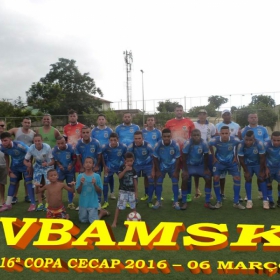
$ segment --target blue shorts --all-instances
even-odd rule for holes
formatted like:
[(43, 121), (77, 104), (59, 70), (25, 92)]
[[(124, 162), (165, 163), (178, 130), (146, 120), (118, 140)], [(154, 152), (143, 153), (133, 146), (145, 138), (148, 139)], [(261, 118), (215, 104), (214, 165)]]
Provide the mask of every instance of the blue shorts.
[(133, 192), (121, 190), (120, 189), (117, 204), (117, 208), (121, 210), (122, 210), (126, 209), (126, 204), (129, 203), (131, 209), (135, 209), (136, 208), (136, 204), (135, 193)]
[(134, 166), (135, 171), (136, 170), (138, 178), (139, 177), (151, 177), (152, 171), (153, 166), (151, 165), (147, 165), (143, 166)]
[(58, 178), (59, 181), (64, 181), (65, 179), (67, 183), (69, 183), (73, 181), (74, 181), (75, 174), (75, 170), (74, 169), (70, 171), (66, 170), (67, 171), (63, 171), (59, 169), (56, 169), (59, 177)]
[(10, 168), (12, 172), (16, 177), (16, 181), (20, 181), (22, 178), (23, 177), (25, 181), (32, 181), (32, 176), (28, 174), (26, 166), (25, 168), (18, 168), (11, 166)]
[(191, 165), (187, 165), (188, 172), (189, 176), (197, 176), (205, 178), (210, 178), (210, 176), (205, 174), (204, 171), (204, 165), (195, 166)]
[(275, 180), (279, 183), (277, 184), (280, 184), (280, 169), (278, 168), (269, 168), (270, 172), (270, 175), (268, 179), (267, 180), (268, 183), (272, 183), (273, 180)]
[(260, 172), (260, 165), (256, 165), (258, 166), (247, 166), (247, 168), (251, 177), (253, 177), (254, 173), (256, 175), (258, 179), (265, 179), (263, 178), (262, 178), (259, 176)]
[(239, 165), (235, 162), (228, 165), (219, 163), (220, 162), (216, 162), (213, 166), (213, 176), (219, 176), (227, 172), (231, 175), (234, 176), (240, 176), (240, 172), (238, 166)]
[(79, 218), (80, 222), (85, 223), (91, 223), (95, 221), (95, 220), (99, 220), (98, 213), (98, 208), (87, 208), (79, 206)]

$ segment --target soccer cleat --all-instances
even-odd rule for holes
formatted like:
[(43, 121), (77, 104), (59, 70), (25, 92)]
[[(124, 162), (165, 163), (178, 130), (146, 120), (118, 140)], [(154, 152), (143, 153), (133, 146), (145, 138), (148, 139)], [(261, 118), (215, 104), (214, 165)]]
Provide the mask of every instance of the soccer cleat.
[(30, 203), (31, 201), (30, 197), (28, 196), (29, 195), (25, 196), (25, 202)]
[(67, 207), (68, 209), (75, 210), (76, 208), (73, 202), (71, 203), (69, 203)]
[(239, 203), (235, 204), (233, 204), (233, 207), (238, 209), (242, 210), (246, 209), (244, 206)]
[(179, 204), (179, 202), (175, 202), (173, 205), (174, 209), (179, 210), (181, 210), (181, 208)]
[(148, 195), (146, 194), (145, 193), (144, 197), (141, 198), (142, 201), (144, 201), (148, 199)]
[(269, 204), (269, 208), (271, 209), (275, 209), (276, 207), (275, 208), (275, 203), (272, 201), (270, 201)]
[(110, 196), (111, 199), (116, 199), (116, 197), (114, 193), (111, 193)]
[(45, 203), (45, 205), (43, 211), (47, 211), (48, 205), (48, 203)]
[(191, 202), (192, 200), (191, 194), (187, 194), (187, 200), (186, 198), (187, 202)]
[(18, 198), (17, 197), (13, 197), (12, 202), (10, 203), (15, 204), (18, 202)]
[(246, 202), (248, 199), (246, 195), (243, 200)]
[(213, 206), (217, 209), (221, 208), (222, 206), (222, 202), (216, 202), (215, 206)]
[(262, 200), (263, 199), (263, 195), (261, 191), (257, 192), (259, 193), (258, 198)]
[(0, 212), (2, 212), (12, 209), (12, 205), (10, 205), (12, 204), (8, 205), (4, 203), (0, 210)]
[(30, 212), (37, 210), (36, 209), (36, 205), (34, 204), (30, 204), (30, 205), (27, 211)]
[(161, 205), (159, 201), (155, 201), (157, 202), (151, 207), (154, 209), (158, 209)]
[(153, 208), (153, 204), (150, 202), (148, 202), (148, 206), (149, 208)]
[(101, 208), (104, 209), (106, 209), (109, 205), (110, 204), (106, 201), (105, 201)]
[(263, 201), (263, 209), (269, 210), (270, 209), (269, 204), (269, 202), (267, 201)]
[(37, 205), (36, 211), (43, 211), (44, 209), (44, 207), (43, 203), (41, 203)]
[[(77, 206), (75, 210), (78, 211), (79, 211), (79, 205), (78, 208)], [(99, 208), (98, 210), (100, 210)]]
[(223, 194), (220, 194), (221, 197), (224, 201), (226, 198), (227, 197)]
[(253, 204), (252, 200), (247, 200), (246, 207), (248, 209), (252, 209), (253, 205)]
[[(153, 198), (156, 199), (157, 199), (157, 196), (155, 194)], [(161, 201), (165, 200), (163, 199), (165, 198), (161, 197)]]
[(180, 209), (182, 210), (186, 210), (187, 208), (187, 203), (184, 203)]
[(207, 204), (207, 201), (204, 205), (205, 208), (214, 209), (212, 210), (217, 209), (215, 206), (208, 202)]

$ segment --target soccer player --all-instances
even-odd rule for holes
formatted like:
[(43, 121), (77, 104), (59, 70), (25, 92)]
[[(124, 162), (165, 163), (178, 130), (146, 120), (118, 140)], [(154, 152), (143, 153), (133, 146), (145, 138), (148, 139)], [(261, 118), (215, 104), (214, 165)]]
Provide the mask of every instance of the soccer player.
[(278, 184), (278, 197), (277, 206), (280, 207), (280, 176), (279, 172), (280, 166), (280, 131), (274, 131), (271, 136), (271, 140), (265, 142), (266, 154), (266, 174), (268, 178), (267, 181), (267, 196), (269, 200), (269, 205), (271, 210), (275, 208), (275, 204), (273, 200), (272, 193), (272, 184), (273, 180), (276, 180)]
[[(67, 185), (74, 181), (75, 175), (75, 166), (76, 160), (75, 153), (71, 145), (70, 144), (66, 144), (65, 138), (62, 136), (58, 136), (57, 140), (56, 141), (57, 144), (52, 151), (52, 154), (56, 164), (56, 169), (58, 176), (58, 180), (62, 183), (65, 179), (67, 184)], [(68, 204), (67, 208), (72, 209), (72, 210), (76, 208), (73, 202), (73, 193), (72, 191), (68, 191)]]
[[(14, 136), (14, 140), (16, 141), (20, 141), (24, 143), (29, 147), (32, 143), (33, 145), (33, 140), (35, 133), (31, 128), (31, 119), (28, 117), (24, 117), (22, 121), (22, 127), (14, 128), (10, 129), (8, 132), (12, 135)], [(18, 192), (19, 184), (21, 182), (18, 182), (16, 186), (16, 190), (12, 201), (12, 204), (16, 204), (18, 200), (17, 196)], [(29, 198), (27, 189), (26, 185), (24, 185), (25, 189), (25, 202), (30, 202), (30, 198)]]
[[(48, 170), (53, 169), (54, 161), (51, 148), (48, 144), (44, 143), (41, 134), (34, 134), (34, 143), (29, 147), (28, 151), (25, 156), (24, 163), (28, 168), (32, 168), (32, 157), (34, 158), (33, 173), (33, 184), (39, 184), (43, 186), (50, 183), (47, 177)], [(37, 195), (38, 205), (36, 211), (46, 210), (48, 206), (48, 202), (43, 206), (41, 193)]]
[[(5, 202), (5, 186), (7, 182), (7, 175), (8, 175), (6, 163), (5, 157), (4, 153), (3, 153), (0, 148), (0, 204), (1, 208)], [(5, 126), (6, 128), (5, 122), (2, 120), (0, 120), (0, 136), (1, 138), (1, 134), (5, 131)], [(1, 148), (1, 139), (0, 141), (0, 146)]]
[[(222, 126), (220, 130), (220, 135), (213, 138), (208, 142), (212, 155), (213, 153), (213, 166), (214, 186), (214, 190), (217, 197), (217, 201), (221, 201), (220, 196), (218, 193), (220, 190), (220, 175), (228, 172), (233, 177), (234, 187), (234, 202), (233, 207), (243, 210), (245, 207), (239, 203), (240, 185), (240, 174), (237, 161), (236, 148), (240, 141), (237, 137), (230, 136), (230, 130), (228, 126)], [(215, 154), (213, 147), (217, 148)]]
[(79, 140), (76, 146), (75, 152), (77, 156), (77, 160), (80, 167), (81, 165), (80, 172), (84, 172), (84, 162), (87, 157), (91, 157), (95, 160), (96, 164), (94, 166), (94, 171), (97, 172), (99, 171), (99, 167), (101, 160), (101, 148), (98, 140), (95, 139), (90, 137), (91, 133), (91, 129), (89, 127), (85, 126), (82, 129), (82, 139)]
[(142, 131), (136, 131), (134, 134), (134, 141), (127, 147), (127, 151), (133, 153), (134, 157), (134, 162), (133, 166), (137, 173), (138, 178), (139, 177), (144, 176), (142, 177), (147, 177), (148, 183), (147, 189), (145, 185), (145, 193), (148, 193), (148, 203), (149, 207), (152, 207), (152, 197), (154, 189), (154, 179), (152, 178), (153, 164), (153, 149), (151, 145), (147, 142), (143, 140), (143, 136)]
[(177, 211), (181, 209), (178, 201), (179, 189), (178, 185), (180, 168), (179, 167), (180, 149), (178, 145), (175, 140), (171, 140), (171, 133), (170, 129), (166, 128), (162, 130), (162, 140), (158, 141), (154, 149), (154, 162), (155, 166), (156, 188), (156, 193), (157, 199), (156, 203), (152, 207), (153, 209), (157, 209), (161, 206), (161, 202), (162, 186), (164, 178), (167, 173), (171, 179), (172, 183), (172, 189), (174, 197), (174, 201), (173, 206)]
[[(217, 209), (222, 206), (219, 189), (217, 189), (217, 202), (215, 206), (210, 203), (211, 193), (212, 179), (212, 175), (209, 169), (209, 161), (208, 157), (209, 153), (209, 148), (207, 142), (202, 139), (200, 130), (194, 129), (191, 133), (191, 138), (185, 142), (182, 152), (183, 152), (183, 171), (182, 176), (183, 180), (187, 180), (191, 176), (196, 176), (203, 177), (205, 181), (205, 207), (211, 209)], [(186, 199), (186, 190), (182, 189), (182, 201), (183, 205), (181, 209), (185, 210), (187, 206)], [(187, 186), (184, 183), (183, 186)]]
[[(184, 118), (183, 115), (183, 106), (178, 104), (175, 108), (175, 118), (167, 121), (165, 125), (165, 128), (169, 128), (170, 129), (172, 134), (171, 135), (173, 140), (175, 140), (179, 145), (181, 153), (185, 140), (187, 140), (190, 138), (191, 132), (195, 127), (193, 122), (188, 118)], [(188, 184), (187, 191), (187, 202), (189, 202), (192, 200), (191, 195), (191, 177), (190, 177), (187, 184)], [(180, 167), (182, 170), (182, 159), (179, 160), (181, 160)]]
[[(220, 133), (221, 127), (226, 126), (228, 126), (230, 131), (230, 136), (237, 137), (240, 139), (241, 139), (241, 132), (239, 124), (236, 123), (232, 121), (232, 115), (230, 111), (230, 110), (227, 109), (223, 111), (221, 115), (223, 119), (223, 121), (216, 124), (217, 133), (215, 134), (219, 135)], [(220, 183), (221, 195), (223, 199), (226, 199), (226, 197), (224, 193), (225, 184), (226, 172), (225, 174), (221, 174), (220, 179)], [(240, 198), (240, 203), (242, 200), (240, 196)]]
[[(109, 139), (109, 143), (102, 146), (102, 158), (104, 169), (104, 178), (103, 189), (104, 203), (102, 207), (103, 209), (108, 207), (109, 206), (108, 199), (108, 185), (110, 181), (111, 183), (114, 179), (113, 177), (115, 173), (117, 174), (120, 168), (124, 161), (124, 156), (127, 150), (127, 147), (123, 144), (118, 142), (118, 135), (115, 133), (111, 133)], [(115, 199), (114, 198), (114, 193), (112, 196), (112, 191), (115, 191), (111, 189), (111, 198)]]
[[(28, 151), (28, 147), (23, 142), (17, 141), (12, 141), (12, 135), (8, 132), (3, 132), (1, 135), (1, 143), (0, 150), (5, 154), (5, 158), (7, 166), (8, 173), (10, 178), (10, 183), (8, 191), (8, 194), (6, 202), (2, 207), (0, 211), (1, 212), (12, 209), (12, 201), (15, 190), (16, 185), (20, 180), (23, 175), (28, 190), (28, 194), (31, 200), (31, 203), (28, 209), (29, 212), (34, 211), (36, 208), (34, 195), (34, 191), (32, 187), (32, 172), (31, 168), (24, 165), (24, 159)], [(8, 166), (9, 160), (9, 155), (12, 160), (10, 167)]]
[(267, 187), (265, 180), (265, 150), (263, 142), (259, 141), (255, 138), (253, 130), (248, 130), (245, 135), (244, 140), (239, 144), (237, 152), (238, 153), (239, 161), (244, 171), (245, 183), (245, 187), (247, 199), (246, 208), (251, 209), (253, 205), (251, 194), (252, 186), (252, 178), (254, 174), (257, 176), (259, 185), (260, 185), (262, 192), (262, 196), (266, 198), (263, 201), (263, 209), (269, 209), (269, 204), (267, 200)]
[[(199, 130), (201, 133), (201, 138), (206, 142), (207, 142), (213, 137), (216, 135), (216, 129), (214, 125), (207, 120), (208, 114), (207, 116), (207, 111), (204, 109), (200, 109), (198, 113), (198, 120), (195, 122), (194, 123), (195, 128)], [(195, 198), (199, 198), (201, 194), (200, 190), (199, 189), (199, 177), (194, 175), (195, 189), (196, 187)], [(212, 170), (212, 156), (210, 153), (209, 156), (208, 155), (210, 166), (209, 164), (209, 169)]]
[(127, 152), (125, 155), (124, 159), (125, 159), (124, 163), (120, 168), (118, 173), (119, 181), (119, 194), (113, 224), (112, 222), (112, 227), (116, 227), (117, 226), (117, 222), (120, 210), (124, 210), (129, 202), (130, 208), (134, 211), (136, 211), (136, 201), (138, 194), (138, 190), (137, 173), (135, 169), (133, 168), (134, 158), (133, 153)]
[(140, 129), (138, 125), (132, 124), (132, 117), (131, 113), (127, 113), (129, 112), (123, 114), (123, 124), (121, 124), (118, 126), (117, 126), (115, 131), (118, 135), (119, 139), (119, 142), (126, 145), (127, 146), (133, 142), (134, 138), (134, 132), (139, 131)]
[(56, 139), (61, 135), (60, 133), (55, 127), (51, 126), (52, 122), (52, 119), (50, 114), (44, 114), (42, 121), (43, 126), (37, 129), (36, 132), (36, 133), (41, 135), (44, 143), (48, 144), (51, 148), (54, 148), (56, 145)]

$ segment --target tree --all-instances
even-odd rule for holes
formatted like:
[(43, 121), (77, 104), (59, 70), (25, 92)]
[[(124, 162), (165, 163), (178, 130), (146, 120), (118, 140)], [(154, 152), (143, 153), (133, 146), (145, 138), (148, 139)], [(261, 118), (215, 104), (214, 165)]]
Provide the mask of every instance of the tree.
[(169, 100), (165, 100), (167, 101), (162, 101), (158, 102), (159, 106), (156, 108), (158, 112), (174, 112), (177, 105), (178, 107), (179, 103), (177, 102), (173, 102)]
[(96, 87), (94, 80), (89, 75), (89, 73), (81, 74), (76, 65), (75, 66), (76, 61), (63, 58), (59, 58), (58, 62), (50, 65), (51, 68), (48, 74), (38, 82), (32, 84), (28, 91), (26, 92), (28, 105), (45, 112), (58, 115), (61, 114), (67, 114), (68, 110), (71, 109), (78, 111), (90, 112), (90, 108), (99, 113), (99, 107), (102, 103), (94, 96), (97, 94), (103, 96), (101, 89)]
[(228, 98), (222, 97), (224, 96), (212, 95), (214, 96), (210, 96), (208, 99), (209, 104), (213, 106), (216, 109), (218, 109), (221, 105), (226, 103), (228, 102)]
[(256, 96), (252, 96), (252, 100), (250, 104), (249, 102), (249, 105), (253, 105), (258, 106), (262, 105), (270, 107), (275, 107), (276, 105), (275, 101), (272, 97), (264, 95), (254, 95)]

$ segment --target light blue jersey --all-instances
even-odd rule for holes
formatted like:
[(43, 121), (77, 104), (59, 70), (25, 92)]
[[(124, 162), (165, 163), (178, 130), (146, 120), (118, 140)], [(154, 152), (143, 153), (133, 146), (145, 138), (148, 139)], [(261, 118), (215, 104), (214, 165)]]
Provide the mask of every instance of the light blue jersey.
[(221, 127), (225, 126), (229, 127), (230, 131), (230, 136), (234, 136), (233, 137), (238, 135), (238, 130), (239, 132), (240, 128), (239, 124), (236, 123), (232, 121), (228, 124), (226, 124), (223, 122), (217, 123), (216, 126), (218, 133), (220, 133)]
[(133, 142), (134, 140), (134, 132), (139, 131), (140, 129), (138, 125), (133, 124), (129, 125), (122, 124), (116, 127), (116, 133), (117, 133), (119, 138), (119, 142), (126, 145), (127, 146)]
[(279, 169), (280, 167), (280, 147), (277, 147), (273, 146), (272, 141), (270, 140), (266, 142), (265, 141), (266, 157), (266, 162), (268, 167), (271, 168), (275, 168)]
[(263, 142), (271, 140), (268, 134), (267, 129), (264, 127), (259, 125), (255, 127), (250, 127), (249, 125), (245, 127), (244, 127), (241, 132), (242, 139), (244, 139), (245, 135), (247, 131), (252, 130), (254, 133), (255, 139), (256, 139)]
[(77, 156), (81, 156), (82, 163), (83, 165), (85, 160), (88, 156), (89, 157), (96, 159), (94, 160), (97, 161), (98, 155), (101, 154), (101, 148), (99, 142), (99, 141), (94, 138), (90, 138), (90, 142), (88, 143), (84, 143), (83, 139), (80, 139), (77, 144), (76, 147), (75, 152)]
[(263, 142), (256, 140), (255, 141), (252, 146), (248, 147), (245, 144), (244, 139), (238, 146), (237, 150), (238, 156), (240, 156), (244, 157), (244, 159), (245, 165), (250, 166), (255, 166), (260, 165), (260, 154), (265, 154), (265, 148)]
[(144, 143), (140, 146), (136, 146), (134, 142), (130, 144), (127, 148), (127, 152), (131, 152), (134, 154), (134, 158), (135, 158), (133, 166), (135, 167), (140, 166), (152, 165), (153, 157), (153, 149), (149, 143), (145, 141), (142, 142)]
[(47, 144), (46, 143), (42, 143), (42, 149), (38, 150), (35, 145), (36, 144), (32, 144), (29, 148), (27, 153), (25, 157), (26, 160), (30, 160), (33, 155), (34, 163), (34, 168), (47, 169), (53, 168), (53, 166), (50, 166), (42, 167), (42, 164), (46, 162), (47, 163), (51, 162), (52, 158), (53, 158), (52, 151), (51, 147)]
[(191, 140), (193, 139), (188, 139), (184, 144), (183, 148), (182, 153), (187, 155), (187, 164), (190, 165), (195, 166), (199, 166), (204, 164), (204, 154), (208, 154), (209, 153), (209, 149), (208, 145), (205, 141), (201, 139), (201, 141), (197, 144), (196, 144)]
[[(63, 166), (64, 170), (68, 170), (68, 166), (73, 163), (73, 158), (75, 154), (73, 149), (71, 145), (70, 144), (66, 144), (66, 148), (65, 150), (61, 150), (57, 147), (59, 146), (55, 146), (52, 152), (54, 160), (57, 161)], [(58, 169), (59, 169), (58, 165), (57, 168)]]
[(215, 156), (219, 162), (219, 163), (227, 165), (231, 164), (233, 161), (235, 153), (235, 148), (240, 142), (240, 140), (236, 137), (230, 136), (228, 141), (226, 142), (222, 142), (220, 136), (215, 136), (217, 137), (213, 137), (208, 143), (209, 146), (215, 146), (216, 148)]
[(171, 140), (170, 144), (165, 146), (162, 140), (159, 140), (155, 146), (154, 151), (154, 157), (158, 159), (159, 160), (159, 164), (160, 170), (165, 170), (174, 169), (175, 167), (176, 159), (180, 157), (180, 150), (179, 146), (176, 142), (175, 140)]
[(106, 126), (104, 129), (100, 129), (99, 127), (95, 127), (92, 131), (91, 133), (91, 137), (97, 139), (99, 141), (101, 148), (104, 145), (109, 143), (109, 139), (110, 135), (113, 131), (112, 129)]
[(162, 138), (161, 131), (155, 128), (152, 130), (147, 130), (146, 128), (142, 130), (143, 138), (146, 141), (154, 148), (157, 142), (161, 140)]
[(76, 183), (76, 188), (77, 190), (80, 185), (81, 181), (81, 178), (85, 177), (85, 181), (83, 184), (81, 193), (79, 196), (79, 205), (80, 207), (89, 208), (98, 208), (99, 203), (98, 200), (98, 195), (92, 182), (93, 177), (96, 181), (96, 185), (101, 189), (102, 192), (103, 188), (103, 187), (101, 179), (99, 174), (95, 173), (89, 176), (84, 173), (82, 173), (78, 175)]
[(119, 169), (122, 165), (124, 161), (124, 154), (126, 153), (127, 149), (127, 148), (124, 144), (120, 143), (118, 143), (117, 147), (114, 148), (110, 146), (110, 144), (103, 145), (102, 150), (102, 154), (103, 154), (106, 166), (109, 168), (110, 172), (118, 172)]

